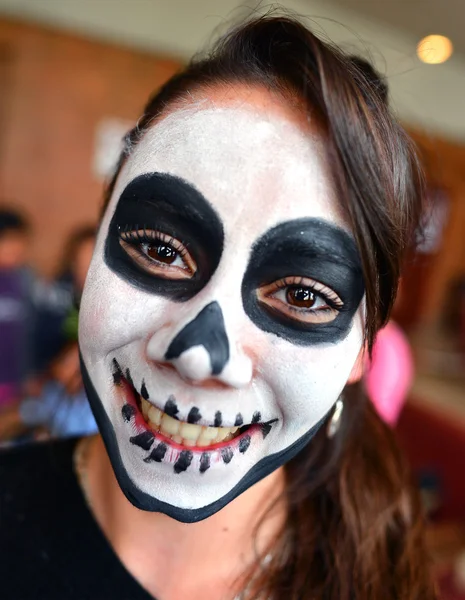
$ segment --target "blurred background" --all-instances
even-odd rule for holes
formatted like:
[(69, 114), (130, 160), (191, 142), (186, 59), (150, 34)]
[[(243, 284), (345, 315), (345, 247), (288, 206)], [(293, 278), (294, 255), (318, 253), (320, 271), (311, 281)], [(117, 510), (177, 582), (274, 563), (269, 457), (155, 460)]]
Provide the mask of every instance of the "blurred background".
[[(92, 433), (96, 428), (80, 383), (76, 338), (79, 298), (92, 251), (104, 183), (113, 170), (123, 136), (136, 120), (148, 95), (221, 31), (254, 11), (267, 11), (271, 4), (227, 0), (0, 0), (0, 441), (4, 445), (58, 436)], [(418, 477), (430, 519), (430, 541), (445, 600), (465, 599), (465, 35), (465, 0), (287, 0), (279, 4), (302, 15), (319, 35), (367, 58), (388, 78), (391, 105), (419, 147), (428, 182), (428, 201), (419, 248), (407, 263), (392, 325), (381, 335), (366, 388), (384, 418), (396, 429)], [(390, 390), (387, 399), (381, 389)]]

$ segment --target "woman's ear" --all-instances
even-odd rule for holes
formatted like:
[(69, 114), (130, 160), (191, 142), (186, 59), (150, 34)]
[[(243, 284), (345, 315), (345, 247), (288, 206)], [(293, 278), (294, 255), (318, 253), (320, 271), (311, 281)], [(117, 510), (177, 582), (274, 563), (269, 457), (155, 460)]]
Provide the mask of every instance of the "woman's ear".
[(347, 382), (349, 384), (353, 384), (359, 381), (363, 376), (365, 370), (365, 366), (367, 357), (367, 349), (364, 344), (360, 350), (357, 357), (350, 374), (349, 378)]

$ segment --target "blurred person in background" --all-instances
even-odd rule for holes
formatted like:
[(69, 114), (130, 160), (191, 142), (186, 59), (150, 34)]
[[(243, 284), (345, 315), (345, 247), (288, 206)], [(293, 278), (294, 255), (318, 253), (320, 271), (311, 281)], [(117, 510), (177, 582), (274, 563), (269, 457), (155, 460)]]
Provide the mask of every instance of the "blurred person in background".
[(79, 331), (83, 378), (102, 435), (2, 452), (0, 459), (2, 517), (0, 536), (2, 596), (5, 600), (88, 598), (227, 600), (432, 600), (436, 597), (425, 548), (420, 500), (393, 434), (364, 395), (358, 368), (380, 328), (387, 323), (396, 293), (401, 266), (418, 221), (425, 188), (414, 148), (379, 92), (379, 75), (370, 67), (370, 77), (351, 56), (324, 42), (293, 18), (267, 16), (242, 24), (219, 41), (211, 53), (193, 61), (152, 96), (135, 128), (127, 135), (116, 173), (107, 189), (105, 209), (81, 305)]
[(0, 208), (0, 410), (11, 403), (17, 398), (26, 379), (32, 368), (33, 358), (33, 332), (34, 328), (33, 291), (33, 276), (28, 264), (30, 239), (31, 235), (29, 224), (24, 216), (17, 210), (8, 208)]
[(39, 374), (47, 369), (52, 361), (56, 361), (60, 352), (64, 350), (68, 343), (77, 339), (77, 319), (78, 309), (87, 271), (95, 244), (96, 229), (94, 225), (82, 225), (71, 233), (65, 245), (57, 276), (51, 283), (42, 285), (36, 297), (37, 313), (34, 341), (35, 370)]
[[(18, 437), (20, 441), (32, 439), (26, 432), (32, 432), (34, 437), (42, 439), (47, 436), (54, 438), (95, 433), (97, 429), (82, 383), (80, 371), (77, 340), (79, 304), (95, 243), (96, 229), (92, 226), (84, 226), (72, 233), (65, 247), (64, 258), (56, 281), (48, 293), (48, 297), (61, 298), (61, 303), (42, 302), (38, 314), (35, 336), (38, 354), (41, 350), (43, 354), (41, 368), (33, 384), (28, 385), (28, 394), (19, 403), (0, 414), (0, 441), (4, 442)], [(58, 289), (58, 293), (54, 293), (53, 286)]]

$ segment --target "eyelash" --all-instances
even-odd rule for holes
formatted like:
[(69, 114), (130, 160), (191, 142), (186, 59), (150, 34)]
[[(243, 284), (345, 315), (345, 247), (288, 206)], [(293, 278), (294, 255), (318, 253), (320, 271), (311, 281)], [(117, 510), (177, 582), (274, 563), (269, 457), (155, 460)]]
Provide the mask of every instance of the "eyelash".
[[(269, 305), (275, 310), (286, 313), (297, 320), (304, 321), (308, 318), (315, 318), (315, 323), (325, 323), (333, 321), (344, 308), (344, 303), (334, 291), (323, 284), (317, 281), (304, 277), (286, 277), (261, 288), (258, 292), (259, 300), (263, 303)], [(310, 291), (316, 298), (322, 300), (327, 306), (319, 308), (309, 308), (293, 306), (290, 302), (277, 298), (277, 294), (281, 291), (288, 290), (293, 287), (298, 288), (300, 287)], [(330, 318), (333, 314), (334, 318)]]
[(156, 230), (146, 228), (146, 226), (140, 227), (136, 224), (135, 228), (126, 228), (122, 232), (120, 228), (120, 238), (124, 241), (136, 245), (156, 243), (164, 243), (170, 246), (182, 257), (188, 254), (186, 244), (184, 244), (173, 237)]
[(336, 310), (340, 310), (343, 308), (344, 304), (337, 294), (332, 289), (317, 281), (304, 277), (286, 277), (288, 278), (283, 278), (273, 283), (276, 287), (276, 291), (290, 287), (302, 287), (308, 289), (318, 297), (323, 299), (330, 307)]
[[(187, 247), (188, 245), (174, 237), (157, 230), (150, 228), (145, 225), (137, 225), (118, 226), (118, 230), (120, 241), (133, 247), (135, 252), (137, 252), (137, 257), (144, 261), (145, 265), (151, 269), (164, 269), (172, 271), (185, 272), (190, 271), (192, 277), (195, 273), (197, 268)], [(145, 245), (152, 246), (156, 244), (162, 244), (168, 246), (179, 256), (186, 266), (185, 270), (182, 267), (169, 265), (150, 257), (141, 249)], [(133, 255), (132, 259), (137, 260)]]

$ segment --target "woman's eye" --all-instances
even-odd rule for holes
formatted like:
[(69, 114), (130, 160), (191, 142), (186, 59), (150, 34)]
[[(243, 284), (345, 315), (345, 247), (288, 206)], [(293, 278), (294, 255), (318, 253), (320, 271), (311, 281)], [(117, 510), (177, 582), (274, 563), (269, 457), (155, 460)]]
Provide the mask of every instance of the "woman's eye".
[(157, 276), (168, 279), (191, 279), (197, 271), (197, 265), (185, 245), (181, 241), (158, 231), (143, 229), (135, 229), (120, 233), (120, 245), (135, 263), (145, 270)]
[(323, 284), (308, 278), (296, 277), (289, 277), (264, 286), (257, 291), (258, 298), (261, 303), (294, 320), (306, 323), (328, 323), (334, 320), (338, 315), (343, 306), (343, 302), (335, 292)]
[(300, 286), (288, 286), (285, 291), (285, 297), (287, 302), (292, 305), (302, 308), (312, 308), (317, 302), (317, 296), (308, 288)]

